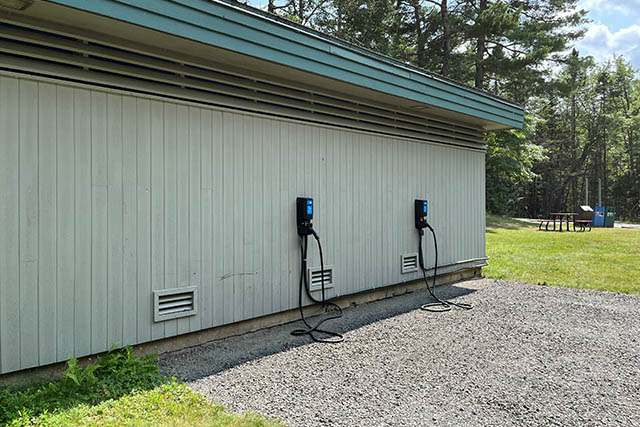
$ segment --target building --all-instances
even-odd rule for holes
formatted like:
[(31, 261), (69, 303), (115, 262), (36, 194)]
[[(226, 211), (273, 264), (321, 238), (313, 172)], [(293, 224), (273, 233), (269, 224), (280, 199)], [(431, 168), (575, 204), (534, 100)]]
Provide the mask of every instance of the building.
[[(329, 296), (346, 295), (420, 279), (415, 264), (417, 238), (413, 223), (413, 199), (429, 200), (429, 218), (439, 234), (441, 272), (477, 268), (485, 263), (484, 132), (523, 126), (522, 107), (245, 6), (220, 0), (0, 0), (0, 374), (102, 352), (116, 345), (140, 344), (297, 308), (300, 263), (295, 223), (295, 198), (301, 196), (314, 197), (316, 208), (314, 223), (324, 242), (326, 264), (333, 274)], [(320, 264), (314, 248), (309, 264)]]

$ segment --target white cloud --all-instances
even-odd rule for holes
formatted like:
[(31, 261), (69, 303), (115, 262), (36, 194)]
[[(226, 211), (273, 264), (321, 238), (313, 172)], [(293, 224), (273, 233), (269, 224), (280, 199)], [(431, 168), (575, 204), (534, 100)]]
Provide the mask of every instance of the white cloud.
[(583, 0), (579, 2), (578, 7), (593, 12), (620, 13), (631, 15), (640, 15), (640, 0)]
[[(635, 24), (612, 33), (606, 25), (602, 24), (593, 24), (589, 28), (583, 39), (577, 43), (577, 47), (580, 52), (585, 55), (592, 55), (598, 62), (605, 61), (615, 55), (623, 55), (636, 68), (640, 67), (640, 25)], [(631, 0), (629, 1), (640, 4), (640, 0)], [(603, 0), (588, 0), (594, 2), (598, 2)]]

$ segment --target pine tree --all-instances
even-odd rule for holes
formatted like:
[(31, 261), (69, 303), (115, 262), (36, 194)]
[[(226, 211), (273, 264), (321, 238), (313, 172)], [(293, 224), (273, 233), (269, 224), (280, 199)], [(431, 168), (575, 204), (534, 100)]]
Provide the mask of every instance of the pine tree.
[[(549, 76), (549, 62), (563, 62), (570, 43), (583, 35), (584, 31), (580, 26), (585, 20), (585, 11), (577, 10), (577, 0), (464, 0), (465, 6), (461, 11), (466, 23), (466, 32), (470, 48), (475, 56), (475, 87), (482, 89), (487, 88), (490, 79), (494, 82), (493, 89), (520, 102), (524, 102), (533, 89), (545, 90), (544, 80)], [(526, 92), (521, 89), (527, 87)]]

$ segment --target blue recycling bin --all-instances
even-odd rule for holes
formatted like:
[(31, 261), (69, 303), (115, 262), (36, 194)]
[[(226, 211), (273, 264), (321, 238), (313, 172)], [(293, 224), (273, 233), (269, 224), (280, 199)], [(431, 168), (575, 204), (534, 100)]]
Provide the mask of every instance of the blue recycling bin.
[(592, 223), (593, 227), (604, 227), (605, 223), (605, 216), (606, 208), (603, 206), (596, 206), (594, 209), (593, 217), (592, 219)]

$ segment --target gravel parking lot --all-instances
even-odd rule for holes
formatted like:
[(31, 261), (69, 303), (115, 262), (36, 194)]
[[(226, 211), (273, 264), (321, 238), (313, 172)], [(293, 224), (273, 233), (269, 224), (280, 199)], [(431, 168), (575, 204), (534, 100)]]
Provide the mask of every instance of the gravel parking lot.
[(324, 345), (288, 335), (296, 323), (214, 342), (163, 356), (160, 361), (163, 371), (186, 381), (196, 390), (236, 412), (251, 411), (282, 419), (291, 425), (350, 425), (366, 426), (389, 425), (411, 426), (422, 425), (640, 425), (640, 298), (609, 293), (511, 283), (482, 279), (437, 288), (439, 295), (475, 305), (472, 311), (455, 310), (439, 314), (420, 311), (418, 306), (429, 300), (426, 290), (347, 309), (338, 326), (345, 333), (345, 342), (337, 345)]

